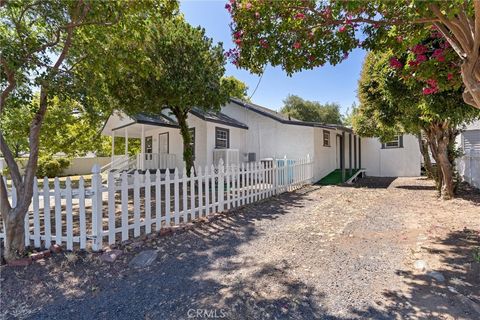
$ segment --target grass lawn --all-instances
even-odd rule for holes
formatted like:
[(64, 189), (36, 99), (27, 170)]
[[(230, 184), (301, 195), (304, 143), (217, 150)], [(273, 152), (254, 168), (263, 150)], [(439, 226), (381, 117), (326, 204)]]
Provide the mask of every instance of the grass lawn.
[[(342, 173), (340, 169), (336, 169), (320, 180), (317, 184), (322, 185), (336, 185), (342, 183)], [(346, 168), (345, 182), (359, 171), (359, 169), (356, 169), (352, 170), (352, 174), (350, 174), (350, 170)]]

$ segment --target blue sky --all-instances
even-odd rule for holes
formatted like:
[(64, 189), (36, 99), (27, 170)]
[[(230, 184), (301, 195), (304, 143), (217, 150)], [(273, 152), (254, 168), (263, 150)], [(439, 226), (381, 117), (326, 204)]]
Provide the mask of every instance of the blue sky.
[[(356, 50), (350, 54), (348, 59), (336, 66), (326, 66), (312, 70), (304, 71), (289, 77), (279, 68), (268, 67), (258, 88), (251, 101), (269, 108), (278, 110), (283, 105), (282, 100), (289, 94), (295, 94), (309, 100), (314, 100), (322, 102), (336, 102), (340, 104), (344, 113), (356, 100), (357, 83), (365, 54), (364, 50)], [(206, 34), (217, 42), (222, 42), (226, 50), (234, 47), (229, 30), (230, 17), (224, 6), (227, 1), (219, 0), (215, 1), (195, 0), (181, 1), (181, 10), (189, 23), (195, 26), (199, 25), (206, 29)], [(228, 62), (226, 75), (232, 75), (246, 83), (249, 87), (249, 94), (252, 93), (258, 82), (259, 77), (251, 74), (247, 70), (239, 69)]]

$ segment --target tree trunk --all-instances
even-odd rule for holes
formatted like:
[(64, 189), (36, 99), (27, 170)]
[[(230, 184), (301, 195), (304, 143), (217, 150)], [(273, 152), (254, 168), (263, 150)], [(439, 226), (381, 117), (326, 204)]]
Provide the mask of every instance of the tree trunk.
[(449, 141), (446, 139), (441, 139), (438, 143), (438, 157), (439, 163), (443, 178), (441, 191), (441, 195), (444, 200), (449, 200), (454, 198), (453, 170), (452, 165), (449, 160), (448, 153), (448, 149)]
[(433, 156), (437, 164), (436, 176), (437, 188), (440, 192), (440, 196), (445, 200), (448, 200), (454, 198), (454, 191), (453, 168), (452, 162), (450, 161), (449, 154), (449, 146), (455, 135), (454, 133), (455, 129), (450, 128), (448, 121), (440, 122), (433, 123), (427, 128), (425, 130)]
[(6, 237), (5, 240), (4, 257), (6, 261), (11, 261), (22, 257), (25, 253), (25, 245), (24, 214), (15, 208), (9, 210), (5, 224), (6, 229), (5, 232)]
[(422, 136), (420, 132), (417, 136), (421, 153), (424, 161), (424, 165), (426, 172), (428, 178), (433, 179), (434, 179), (434, 173), (432, 164), (428, 148), (428, 142), (424, 141), (422, 138)]
[(183, 156), (185, 164), (186, 173), (189, 178), (191, 174), (191, 169), (194, 165), (193, 154), (194, 150), (192, 150), (191, 143), (192, 143), (192, 139), (189, 128), (187, 123), (188, 113), (183, 110), (183, 108), (179, 108), (173, 107), (171, 109), (177, 119), (182, 137), (183, 141)]

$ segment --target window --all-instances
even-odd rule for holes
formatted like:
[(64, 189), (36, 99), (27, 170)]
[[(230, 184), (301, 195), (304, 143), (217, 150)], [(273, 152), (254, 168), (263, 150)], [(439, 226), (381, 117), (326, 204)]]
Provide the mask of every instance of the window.
[(330, 147), (330, 132), (326, 130), (324, 130), (323, 133), (323, 146)]
[(401, 148), (403, 147), (403, 136), (401, 135), (397, 135), (393, 140), (389, 141), (386, 142), (382, 144), (382, 149)]
[(150, 137), (145, 137), (145, 160), (152, 160), (153, 145), (153, 141), (152, 136), (148, 136)]
[(228, 129), (220, 128), (216, 127), (215, 134), (215, 148), (220, 149), (225, 149), (229, 148), (229, 131)]
[(195, 128), (191, 128), (189, 129), (190, 133), (191, 140), (190, 147), (192, 151), (192, 159), (195, 159)]

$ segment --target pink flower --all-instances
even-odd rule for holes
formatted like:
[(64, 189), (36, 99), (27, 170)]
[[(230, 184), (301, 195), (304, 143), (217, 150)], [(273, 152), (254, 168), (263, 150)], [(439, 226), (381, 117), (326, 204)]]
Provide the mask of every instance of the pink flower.
[(301, 48), (301, 46), (300, 41), (299, 43), (298, 41), (294, 43), (293, 46), (296, 50), (297, 49)]
[(303, 20), (305, 18), (305, 14), (302, 13), (298, 13), (295, 15), (295, 19), (299, 20)]
[(453, 78), (453, 74), (449, 73), (447, 75), (447, 79), (450, 80), (454, 79)]
[(390, 66), (396, 69), (399, 69), (403, 67), (403, 65), (397, 58), (393, 57), (391, 59), (390, 57), (389, 63), (390, 61)]
[(419, 64), (415, 61), (412, 61), (412, 60), (408, 62), (409, 66), (414, 67), (418, 65)]
[(434, 89), (430, 88), (423, 88), (422, 93), (425, 95), (429, 95), (435, 93)]
[(236, 39), (235, 42), (238, 46), (241, 46), (242, 42), (242, 40), (240, 39)]
[(241, 31), (238, 31), (233, 34), (235, 39), (238, 39), (242, 37), (243, 35), (243, 30), (239, 30)]
[(401, 36), (397, 36), (396, 39), (397, 42), (399, 43), (403, 42), (403, 37)]
[(347, 29), (346, 25), (344, 25), (339, 28), (339, 32), (345, 32)]
[(309, 59), (310, 62), (314, 62), (315, 61), (315, 57), (312, 55), (310, 55), (308, 59)]
[(249, 2), (245, 4), (245, 8), (248, 10), (250, 10), (252, 6), (253, 5)]
[(228, 3), (226, 4), (225, 5), (225, 9), (229, 12), (231, 12), (231, 8), (232, 9), (230, 4)]
[(437, 57), (443, 55), (443, 49), (435, 49), (432, 55), (432, 57)]
[(258, 19), (260, 18), (260, 13), (259, 12), (255, 12), (255, 18)]
[(445, 56), (441, 55), (442, 56), (439, 56), (435, 59), (439, 62), (444, 62), (445, 60)]
[(421, 54), (422, 55), (418, 55), (416, 59), (417, 64), (419, 64), (426, 61), (427, 59), (427, 57), (425, 55)]
[(265, 39), (261, 39), (260, 41), (259, 39), (259, 43), (263, 48), (267, 48), (269, 47), (268, 43)]
[(420, 55), (424, 54), (427, 50), (428, 49), (424, 46), (420, 44), (415, 45), (412, 49), (413, 53), (417, 54), (415, 55)]
[(426, 81), (429, 86), (432, 87), (437, 87), (437, 85), (438, 85), (436, 80), (435, 79), (431, 79), (431, 78)]

